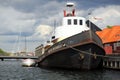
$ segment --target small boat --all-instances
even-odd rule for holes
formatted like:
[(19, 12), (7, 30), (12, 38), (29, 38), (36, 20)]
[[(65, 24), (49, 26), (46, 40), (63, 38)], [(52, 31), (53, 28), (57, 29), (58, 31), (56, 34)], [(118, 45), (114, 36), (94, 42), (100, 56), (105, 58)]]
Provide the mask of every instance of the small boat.
[(31, 67), (35, 66), (35, 60), (31, 59), (26, 59), (22, 60), (22, 66), (25, 67)]

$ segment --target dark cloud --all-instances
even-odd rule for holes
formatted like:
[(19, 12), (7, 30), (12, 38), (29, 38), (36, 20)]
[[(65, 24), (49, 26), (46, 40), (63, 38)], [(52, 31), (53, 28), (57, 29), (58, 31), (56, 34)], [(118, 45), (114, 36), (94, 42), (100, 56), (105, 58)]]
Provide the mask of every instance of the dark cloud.
[(120, 5), (120, 0), (57, 0), (60, 2), (66, 2), (64, 3), (69, 2), (75, 2), (77, 5), (78, 10), (79, 9), (83, 9), (94, 8), (103, 6), (112, 5)]
[[(46, 4), (50, 3), (52, 1), (47, 0), (43, 1), (45, 0), (0, 0), (0, 5), (8, 7), (8, 6), (11, 7), (12, 7), (17, 10), (23, 12), (29, 13), (34, 12), (34, 10), (38, 7), (42, 7)], [(39, 10), (39, 9), (38, 8), (38, 10)]]
[[(96, 7), (110, 5), (114, 4), (115, 5), (119, 5), (120, 4), (120, 0), (0, 0), (0, 5), (5, 6), (9, 6), (15, 8), (17, 10), (24, 12), (33, 12), (37, 9), (39, 12), (39, 9), (44, 8), (44, 10), (46, 10), (44, 5), (49, 4), (54, 1), (55, 3), (55, 1), (60, 3), (73, 2), (77, 3), (77, 8), (84, 9), (86, 9), (92, 7)], [(47, 10), (49, 10), (49, 8), (52, 9), (50, 7), (47, 7)], [(52, 7), (53, 10), (54, 9), (57, 7)], [(55, 5), (57, 4), (53, 4), (53, 6)]]

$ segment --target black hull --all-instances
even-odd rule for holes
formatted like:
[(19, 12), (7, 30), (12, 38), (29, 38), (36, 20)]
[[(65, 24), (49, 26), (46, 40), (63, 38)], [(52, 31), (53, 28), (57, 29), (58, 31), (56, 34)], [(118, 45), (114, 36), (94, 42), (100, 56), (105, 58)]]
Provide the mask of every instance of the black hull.
[(63, 68), (72, 69), (70, 68), (77, 69), (85, 69), (89, 70), (90, 69), (94, 69), (102, 66), (101, 61), (102, 63), (102, 59), (101, 57), (90, 55), (93, 54), (100, 55), (104, 55), (105, 53), (103, 48), (102, 47), (102, 43), (98, 36), (93, 32), (92, 32), (91, 36), (93, 37), (90, 37), (89, 32), (90, 31), (86, 31), (86, 32), (81, 33), (68, 38), (61, 41), (55, 44), (48, 49), (43, 55), (39, 57), (38, 64), (39, 66), (53, 68), (53, 67), (56, 68)]

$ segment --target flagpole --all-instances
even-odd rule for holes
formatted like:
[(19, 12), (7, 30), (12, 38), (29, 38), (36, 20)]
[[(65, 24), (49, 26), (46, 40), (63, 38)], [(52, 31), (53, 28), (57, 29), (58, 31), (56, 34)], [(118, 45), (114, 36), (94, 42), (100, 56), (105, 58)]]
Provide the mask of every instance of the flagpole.
[(92, 38), (92, 31), (91, 22), (90, 22), (92, 11), (96, 8), (89, 8), (88, 11), (88, 16), (89, 24), (88, 22), (89, 26), (88, 27), (90, 28), (89, 35), (90, 33), (90, 38)]
[(89, 26), (90, 30), (89, 29), (90, 38), (92, 38), (92, 34), (91, 30), (92, 32), (91, 26), (90, 17), (91, 13), (92, 12), (88, 13), (88, 17), (89, 23), (88, 22)]

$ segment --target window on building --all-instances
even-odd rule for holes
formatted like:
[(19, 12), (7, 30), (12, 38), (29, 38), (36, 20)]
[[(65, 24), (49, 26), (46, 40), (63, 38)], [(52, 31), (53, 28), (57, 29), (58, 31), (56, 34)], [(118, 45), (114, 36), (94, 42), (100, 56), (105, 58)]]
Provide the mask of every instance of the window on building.
[(68, 25), (71, 25), (71, 19), (68, 19)]
[(79, 25), (83, 25), (83, 21), (81, 20), (79, 20)]
[(116, 50), (117, 44), (116, 43), (112, 44), (114, 45), (114, 50)]
[(113, 50), (115, 51), (120, 50), (120, 41), (114, 43), (114, 47)]
[(74, 25), (77, 25), (77, 19), (74, 19)]
[(106, 44), (103, 46), (110, 46), (110, 44)]
[(120, 42), (119, 41), (116, 43), (117, 45), (118, 48), (120, 46)]

